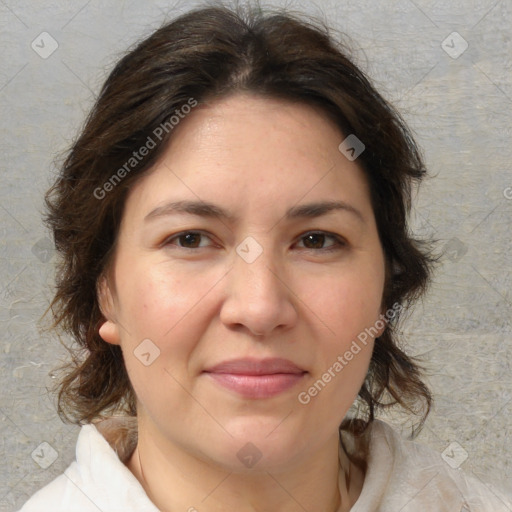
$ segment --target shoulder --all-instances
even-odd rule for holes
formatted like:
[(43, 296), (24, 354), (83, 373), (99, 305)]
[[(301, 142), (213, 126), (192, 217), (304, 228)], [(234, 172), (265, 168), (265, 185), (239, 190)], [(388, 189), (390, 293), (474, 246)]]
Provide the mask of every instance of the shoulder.
[(92, 511), (97, 512), (98, 508), (87, 498), (87, 495), (79, 490), (83, 484), (80, 480), (75, 461), (66, 469), (66, 471), (44, 487), (31, 496), (23, 506), (19, 512), (58, 512), (71, 511), (69, 512), (81, 511), (85, 512)]
[(367, 510), (414, 512), (418, 510), (431, 510), (451, 512), (512, 512), (512, 500), (486, 483), (475, 477), (467, 475), (460, 469), (451, 467), (438, 452), (421, 443), (405, 439), (401, 434), (388, 424), (376, 419), (370, 428), (367, 469), (361, 495), (352, 510), (356, 512)]
[(76, 448), (76, 460), (57, 478), (31, 496), (19, 512), (96, 512), (103, 510), (111, 512), (118, 511), (127, 512), (131, 511), (158, 512), (145, 493), (141, 485), (120, 459), (117, 452), (94, 425), (82, 425), (78, 438)]
[[(86, 512), (90, 510), (97, 512), (98, 509), (87, 495), (88, 485), (86, 467), (83, 467), (75, 460), (63, 473), (47, 485), (38, 491), (25, 503), (20, 512), (42, 512), (51, 510), (55, 512), (73, 511), (78, 510)], [(81, 428), (77, 443), (77, 454), (87, 446), (91, 449), (91, 456), (97, 450), (102, 448), (101, 436), (92, 425), (86, 425)], [(80, 490), (85, 489), (86, 493)]]

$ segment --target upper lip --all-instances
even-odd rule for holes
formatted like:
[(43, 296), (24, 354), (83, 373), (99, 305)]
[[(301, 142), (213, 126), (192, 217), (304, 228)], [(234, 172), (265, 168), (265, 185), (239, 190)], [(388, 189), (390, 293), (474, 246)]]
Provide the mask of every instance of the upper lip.
[(268, 358), (264, 359), (248, 358), (240, 358), (224, 361), (203, 371), (210, 373), (223, 373), (249, 375), (260, 375), (281, 374), (285, 373), (290, 374), (300, 374), (306, 372), (290, 360), (279, 358)]

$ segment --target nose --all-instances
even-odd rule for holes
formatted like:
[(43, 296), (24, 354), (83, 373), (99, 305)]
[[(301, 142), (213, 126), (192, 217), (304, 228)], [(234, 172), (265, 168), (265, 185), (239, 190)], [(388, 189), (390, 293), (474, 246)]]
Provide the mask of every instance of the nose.
[(247, 330), (253, 335), (268, 336), (276, 330), (286, 330), (295, 325), (297, 318), (293, 289), (287, 281), (283, 265), (277, 265), (269, 251), (264, 250), (256, 260), (249, 263), (236, 253), (233, 267), (227, 275), (226, 288), (227, 294), (220, 312), (220, 318), (224, 325), (231, 329), (242, 330)]

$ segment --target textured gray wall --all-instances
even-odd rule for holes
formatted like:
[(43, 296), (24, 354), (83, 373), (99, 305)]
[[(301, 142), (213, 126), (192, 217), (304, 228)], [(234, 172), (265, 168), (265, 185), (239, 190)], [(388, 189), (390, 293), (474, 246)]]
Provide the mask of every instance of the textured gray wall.
[[(418, 234), (434, 234), (446, 251), (430, 294), (411, 315), (403, 328), (410, 353), (425, 356), (437, 405), (418, 439), (445, 453), (447, 461), (512, 493), (512, 409), (511, 278), (512, 144), (512, 9), (511, 0), (419, 0), (373, 1), (325, 0), (316, 4), (304, 2), (287, 3), (293, 8), (320, 15), (353, 38), (358, 47), (357, 58), (383, 92), (400, 109), (416, 133), (434, 178), (425, 183), (417, 197), (413, 224)], [(1, 237), (0, 252), (1, 393), (0, 407), (2, 463), (0, 470), (0, 510), (16, 510), (33, 492), (62, 472), (73, 458), (77, 427), (64, 426), (56, 415), (54, 401), (45, 390), (52, 381), (50, 372), (64, 353), (54, 335), (39, 333), (37, 321), (51, 297), (54, 254), (41, 222), (42, 197), (55, 174), (51, 161), (72, 140), (109, 69), (122, 51), (168, 18), (192, 6), (192, 2), (79, 0), (38, 2), (0, 0), (0, 131), (0, 221)], [(388, 421), (399, 422), (396, 414)]]

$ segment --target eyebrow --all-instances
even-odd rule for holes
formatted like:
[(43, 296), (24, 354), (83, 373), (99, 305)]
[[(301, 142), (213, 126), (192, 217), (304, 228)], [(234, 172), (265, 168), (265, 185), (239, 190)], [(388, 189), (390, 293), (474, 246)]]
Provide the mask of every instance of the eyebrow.
[[(238, 219), (235, 215), (215, 204), (203, 201), (180, 200), (180, 201), (170, 202), (156, 208), (147, 214), (144, 219), (145, 222), (153, 219), (176, 214), (186, 214), (225, 220), (233, 223)], [(292, 207), (286, 212), (285, 217), (288, 221), (299, 218), (315, 218), (329, 213), (335, 211), (344, 211), (353, 214), (360, 222), (365, 223), (364, 217), (360, 211), (353, 206), (343, 201), (319, 201)]]

